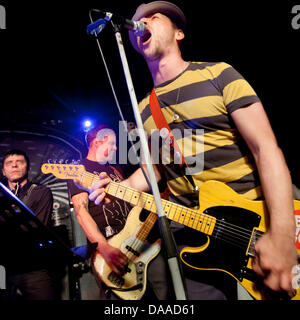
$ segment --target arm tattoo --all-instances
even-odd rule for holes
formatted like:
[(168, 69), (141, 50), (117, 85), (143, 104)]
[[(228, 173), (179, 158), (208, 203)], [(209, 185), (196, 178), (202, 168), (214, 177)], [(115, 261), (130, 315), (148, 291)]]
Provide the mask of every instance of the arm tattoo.
[(87, 210), (88, 212), (88, 199), (82, 199), (82, 201), (81, 206)]
[(76, 214), (78, 213), (81, 208), (83, 208), (87, 210), (88, 212), (88, 202), (89, 204), (88, 198), (84, 195), (81, 196), (74, 201), (73, 202), (74, 207)]

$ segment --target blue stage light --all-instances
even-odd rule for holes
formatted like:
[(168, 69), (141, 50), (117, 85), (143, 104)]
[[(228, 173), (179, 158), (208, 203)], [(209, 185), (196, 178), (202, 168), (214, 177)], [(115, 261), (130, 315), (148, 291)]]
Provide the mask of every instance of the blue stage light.
[(89, 128), (91, 125), (92, 124), (90, 120), (86, 120), (85, 122), (84, 120), (84, 126), (85, 128)]
[(84, 120), (83, 123), (83, 127), (84, 131), (87, 131), (91, 129), (93, 124), (92, 121), (87, 119), (88, 120)]

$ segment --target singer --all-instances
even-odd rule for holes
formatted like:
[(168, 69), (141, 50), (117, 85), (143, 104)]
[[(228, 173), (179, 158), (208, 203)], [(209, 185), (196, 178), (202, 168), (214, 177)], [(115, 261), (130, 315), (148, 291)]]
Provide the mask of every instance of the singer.
[[(230, 65), (224, 62), (195, 62), (183, 60), (180, 47), (185, 35), (187, 20), (181, 9), (172, 3), (164, 1), (156, 1), (140, 5), (131, 20), (142, 21), (146, 26), (146, 32), (140, 37), (129, 31), (130, 40), (136, 51), (144, 57), (153, 79), (154, 90), (151, 96), (155, 101), (155, 95), (167, 123), (171, 129), (204, 129), (204, 137), (198, 137), (194, 134), (188, 138), (192, 141), (204, 138), (204, 170), (192, 175), (192, 183), (187, 178), (182, 166), (174, 164), (159, 165), (156, 171), (157, 180), (166, 179), (171, 195), (169, 200), (193, 208), (198, 205), (198, 190), (206, 180), (217, 180), (223, 182), (248, 199), (253, 200), (264, 197), (268, 209), (269, 223), (267, 232), (256, 242), (253, 269), (267, 287), (276, 292), (285, 292), (291, 297), (296, 294), (292, 286), (292, 269), (297, 263), (297, 253), (294, 239), (295, 227), (293, 212), (292, 187), (291, 178), (282, 152), (278, 145), (270, 124), (261, 102), (248, 82)], [(234, 299), (235, 285), (227, 282), (216, 272), (209, 273), (182, 266), (187, 287), (188, 300)], [(171, 226), (179, 250), (194, 243), (201, 234), (172, 221)], [(160, 128), (153, 116), (152, 106), (149, 93), (139, 104), (145, 130), (150, 136), (151, 130)], [(148, 191), (148, 187), (141, 170), (140, 168), (120, 184), (144, 191)], [(108, 180), (95, 184), (89, 199), (100, 203), (105, 196), (103, 189)], [(183, 157), (195, 156), (192, 149), (187, 151), (185, 147)], [(185, 136), (184, 145), (190, 142)]]

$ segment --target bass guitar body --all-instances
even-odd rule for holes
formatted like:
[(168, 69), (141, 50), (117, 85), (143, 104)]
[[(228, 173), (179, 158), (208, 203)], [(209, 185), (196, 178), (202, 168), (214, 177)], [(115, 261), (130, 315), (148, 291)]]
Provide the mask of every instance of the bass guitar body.
[[(92, 263), (99, 279), (107, 285), (116, 295), (125, 300), (140, 300), (145, 293), (147, 282), (147, 270), (149, 262), (157, 256), (161, 248), (161, 240), (159, 239), (150, 245), (142, 236), (145, 231), (144, 222), (139, 219), (142, 208), (134, 207), (129, 214), (125, 226), (122, 231), (107, 241), (112, 246), (120, 249), (128, 258), (128, 264), (124, 275), (120, 276), (113, 272), (109, 266), (98, 252), (94, 254)], [(141, 230), (143, 230), (141, 235)]]

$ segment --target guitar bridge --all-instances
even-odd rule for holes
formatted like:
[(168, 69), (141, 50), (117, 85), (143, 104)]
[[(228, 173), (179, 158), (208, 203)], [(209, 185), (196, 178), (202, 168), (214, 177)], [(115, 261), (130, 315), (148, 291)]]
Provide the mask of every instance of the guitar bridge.
[(263, 232), (259, 230), (254, 228), (252, 233), (250, 243), (249, 241), (249, 246), (247, 251), (247, 255), (248, 255), (253, 258), (254, 258), (256, 254), (255, 249), (255, 245), (258, 239), (264, 234)]

